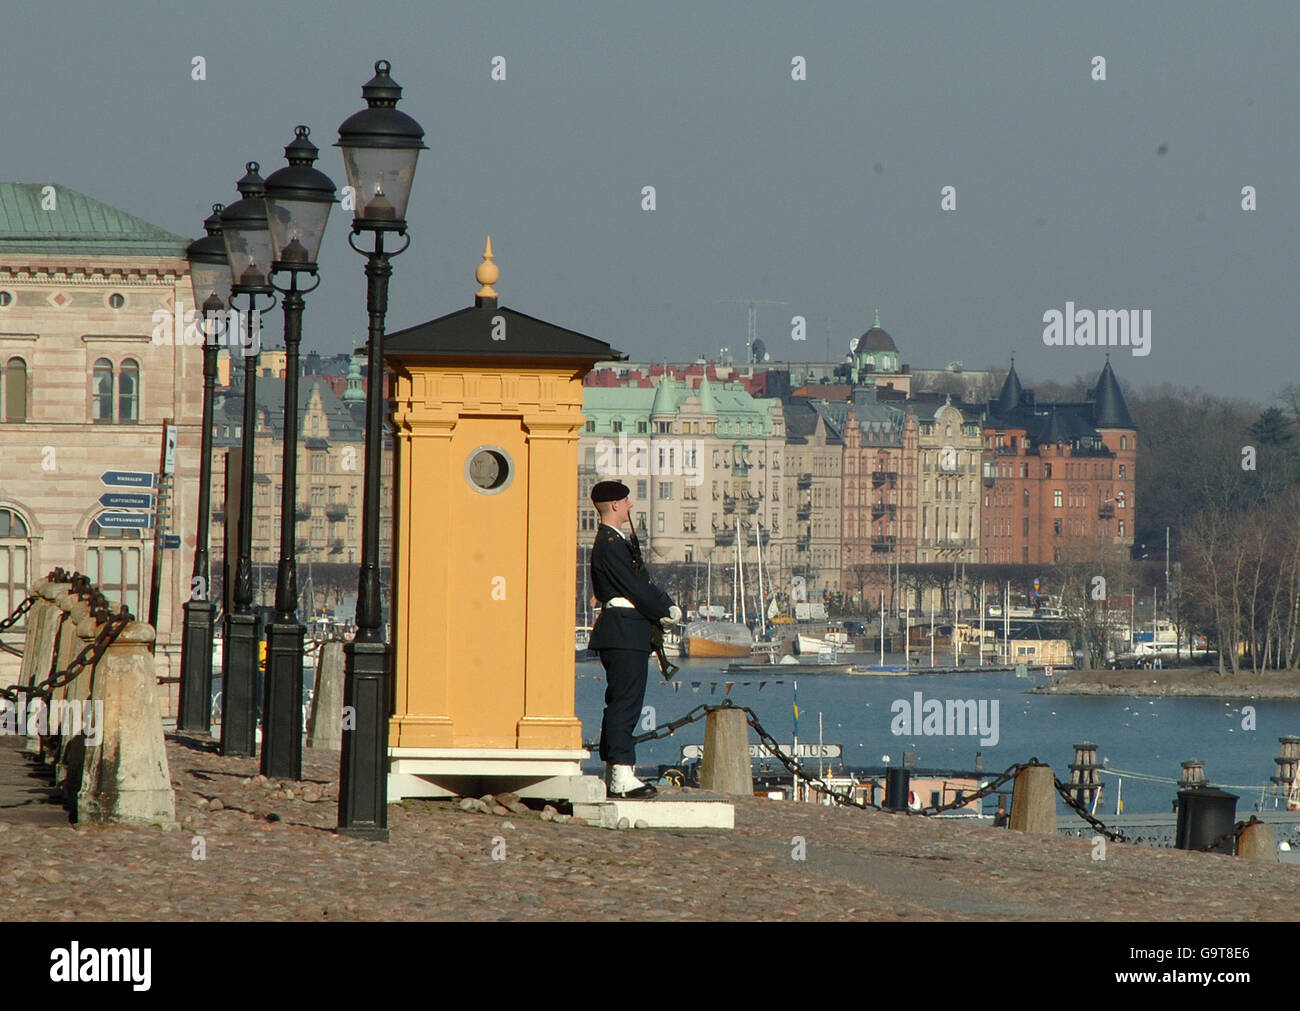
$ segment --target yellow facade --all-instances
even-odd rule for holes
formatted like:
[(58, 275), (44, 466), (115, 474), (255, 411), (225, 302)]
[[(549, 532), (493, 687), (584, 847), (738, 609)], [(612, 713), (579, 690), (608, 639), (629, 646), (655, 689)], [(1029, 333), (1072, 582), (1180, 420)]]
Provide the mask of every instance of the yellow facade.
[[(394, 376), (393, 421), (396, 428), (397, 528), (394, 571), (395, 708), (390, 725), (390, 746), (405, 748), (581, 748), (581, 724), (574, 714), (572, 608), (576, 593), (575, 554), (576, 473), (585, 363), (541, 365), (494, 360), (480, 368), (389, 358), (387, 363)], [(511, 464), (508, 483), (489, 494), (470, 482), (466, 463), (485, 445), (504, 452)]]

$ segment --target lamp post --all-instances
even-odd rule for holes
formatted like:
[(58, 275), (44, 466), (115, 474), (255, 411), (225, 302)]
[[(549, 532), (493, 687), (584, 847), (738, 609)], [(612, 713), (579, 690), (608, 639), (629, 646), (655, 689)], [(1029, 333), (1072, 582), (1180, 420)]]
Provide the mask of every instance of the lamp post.
[(253, 598), (251, 553), (256, 412), (256, 374), (260, 348), (257, 297), (274, 293), (270, 280), (272, 253), (265, 197), (265, 185), (258, 172), (258, 162), (249, 162), (237, 186), (242, 198), (222, 211), (221, 222), (230, 267), (232, 296), (247, 296), (247, 329), (240, 334), (239, 345), (245, 357), (238, 548), (233, 591), (233, 606), (227, 614), (223, 659), (223, 711), (220, 753), (248, 758), (256, 754), (256, 716), (255, 677), (258, 661), (256, 619), (250, 608)]
[[(424, 149), (423, 130), (415, 120), (394, 108), (402, 92), (389, 75), (391, 64), (382, 59), (375, 64), (375, 75), (361, 90), (368, 107), (348, 118), (339, 128), (339, 142), (356, 207), (348, 244), (367, 258), (368, 364), (363, 501), (363, 537), (354, 640), (345, 645), (345, 710), (355, 715), (355, 724), (343, 726), (341, 754), (338, 831), (343, 834), (387, 842), (387, 749), (391, 696), (391, 650), (381, 625), (379, 582), (379, 515), (383, 438), (384, 363), (383, 340), (392, 258), (407, 248), (405, 215), (419, 151)], [(385, 250), (384, 237), (390, 231), (406, 239), (397, 250)], [(373, 250), (362, 249), (353, 240), (362, 232), (373, 232)]]
[(203, 371), (204, 383), (197, 529), (190, 598), (183, 606), (184, 613), (178, 730), (209, 735), (211, 730), (213, 622), (215, 608), (210, 594), (209, 545), (213, 400), (218, 348), (215, 338), (215, 316), (227, 307), (230, 297), (230, 277), (220, 218), (223, 205), (214, 203), (213, 212), (204, 222), (206, 236), (191, 243), (187, 250), (195, 305), (204, 315)]
[(297, 126), (294, 140), (284, 149), (289, 165), (273, 173), (265, 182), (266, 202), (273, 254), (271, 272), (290, 272), (289, 288), (276, 287), (283, 296), (284, 328), (286, 352), (280, 546), (275, 599), (275, 619), (268, 627), (267, 666), (263, 709), (262, 774), (272, 778), (301, 780), (302, 755), (302, 698), (304, 627), (297, 622), (296, 545), (299, 350), (305, 294), (315, 289), (319, 280), (308, 289), (299, 289), (299, 274), (317, 277), (317, 256), (334, 198), (334, 183), (312, 165), (319, 155), (306, 126)]

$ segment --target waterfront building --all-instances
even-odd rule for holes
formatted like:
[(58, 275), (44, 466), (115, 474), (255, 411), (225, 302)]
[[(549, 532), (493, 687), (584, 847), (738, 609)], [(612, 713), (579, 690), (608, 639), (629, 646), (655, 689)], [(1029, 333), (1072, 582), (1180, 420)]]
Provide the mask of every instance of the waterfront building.
[(777, 566), (779, 588), (788, 593), (795, 577), (801, 577), (809, 600), (842, 591), (841, 527), (843, 442), (841, 430), (825, 411), (823, 402), (795, 397), (783, 405), (786, 436), (783, 489), (783, 528), (791, 535), (782, 542)]
[(730, 566), (740, 545), (747, 566), (756, 560), (755, 529), (761, 529), (766, 564), (778, 553), (784, 530), (781, 513), (782, 448), (785, 440), (784, 420), (778, 399), (753, 397), (740, 383), (718, 381), (712, 367), (680, 370), (660, 369), (657, 383), (640, 374), (624, 376), (618, 385), (606, 385), (608, 377), (584, 387), (584, 427), (579, 442), (579, 544), (588, 548), (599, 520), (589, 498), (593, 484), (611, 478), (628, 484), (633, 502), (633, 520), (648, 563), (708, 563)]
[(917, 419), (920, 483), (918, 503), (919, 525), (916, 562), (924, 563), (942, 562), (962, 564), (979, 562), (982, 446), (982, 411), (954, 404), (950, 396), (936, 406), (919, 402), (911, 408)]
[(1013, 362), (998, 397), (989, 402), (983, 427), (981, 537), (981, 561), (993, 564), (1037, 564), (1094, 557), (1108, 545), (1131, 548), (1135, 523), (1135, 483), (1137, 431), (1108, 358), (1085, 403), (1037, 404), (1032, 391), (1022, 387)]

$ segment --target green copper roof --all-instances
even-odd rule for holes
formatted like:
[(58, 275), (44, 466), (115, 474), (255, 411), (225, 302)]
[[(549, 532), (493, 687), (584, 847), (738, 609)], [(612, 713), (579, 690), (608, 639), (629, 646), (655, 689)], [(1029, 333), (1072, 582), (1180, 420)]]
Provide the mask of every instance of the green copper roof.
[(713, 396), (711, 387), (706, 375), (702, 377), (697, 391), (701, 412), (705, 414), (717, 414), (717, 409), (716, 402)]
[(677, 413), (677, 405), (674, 388), (676, 384), (665, 375), (661, 379), (655, 394), (651, 410), (651, 415), (660, 415)]
[(53, 253), (79, 253), (105, 255), (184, 257), (188, 240), (71, 189), (53, 184), (31, 184), (0, 182), (0, 252)]

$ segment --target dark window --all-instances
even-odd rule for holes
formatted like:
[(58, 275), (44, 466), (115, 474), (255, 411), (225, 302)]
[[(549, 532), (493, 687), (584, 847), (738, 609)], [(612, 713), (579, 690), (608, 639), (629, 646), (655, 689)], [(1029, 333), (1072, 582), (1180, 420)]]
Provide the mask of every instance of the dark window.
[(4, 371), (4, 419), (10, 422), (21, 422), (27, 420), (27, 367), (25, 361), (20, 358), (14, 357), (9, 359)]
[(139, 395), (139, 364), (131, 358), (123, 361), (119, 375), (118, 422), (138, 421)]
[[(0, 509), (0, 614), (9, 615), (26, 596), (29, 583), (29, 573), (30, 545), (28, 528), (22, 518), (10, 509)], [(16, 627), (24, 627), (25, 622)]]
[(108, 359), (102, 358), (95, 362), (92, 381), (92, 421), (97, 422), (111, 422), (113, 418), (113, 365)]

